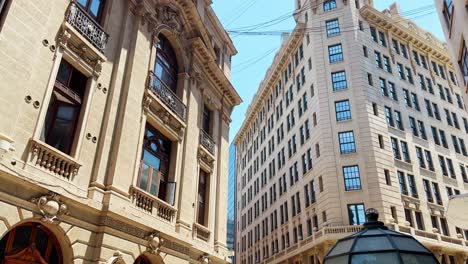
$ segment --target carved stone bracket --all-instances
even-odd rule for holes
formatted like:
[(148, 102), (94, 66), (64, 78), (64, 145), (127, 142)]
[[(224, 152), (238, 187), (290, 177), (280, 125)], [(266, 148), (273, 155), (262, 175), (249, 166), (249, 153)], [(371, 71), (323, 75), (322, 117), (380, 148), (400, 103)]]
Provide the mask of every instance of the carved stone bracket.
[(199, 148), (197, 156), (199, 161), (199, 162), (203, 163), (211, 169), (215, 168), (214, 167), (214, 160), (211, 155), (207, 153)]
[(209, 255), (205, 255), (207, 254), (203, 255), (199, 258), (200, 263), (204, 264), (208, 264), (211, 263), (211, 259), (210, 261)]
[(161, 248), (164, 243), (164, 239), (160, 238), (159, 232), (155, 232), (157, 231), (150, 233), (147, 237), (148, 244), (147, 247), (147, 251), (151, 253), (152, 254), (159, 254)]
[(35, 203), (42, 216), (41, 220), (46, 223), (53, 224), (51, 223), (58, 224), (60, 216), (68, 214), (68, 210), (66, 205), (60, 201), (60, 197), (57, 193), (49, 192), (48, 195), (43, 196), (31, 199), (31, 202)]

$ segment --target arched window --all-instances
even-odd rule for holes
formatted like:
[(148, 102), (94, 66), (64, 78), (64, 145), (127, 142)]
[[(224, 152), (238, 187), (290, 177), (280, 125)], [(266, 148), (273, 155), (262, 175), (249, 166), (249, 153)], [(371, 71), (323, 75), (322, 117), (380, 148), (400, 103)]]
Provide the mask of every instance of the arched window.
[(155, 74), (160, 82), (175, 93), (177, 89), (177, 83), (178, 67), (175, 53), (173, 48), (167, 38), (162, 35), (159, 35), (159, 40), (157, 48), (156, 57), (156, 62), (154, 68)]
[(2, 238), (0, 242), (0, 263), (5, 264), (24, 264), (28, 263), (47, 264), (62, 264), (63, 260), (62, 253), (58, 241), (51, 231), (41, 224), (37, 223), (28, 223), (19, 226), (13, 229)]
[(142, 255), (140, 256), (135, 260), (134, 264), (151, 264), (151, 263), (148, 259), (148, 258)]

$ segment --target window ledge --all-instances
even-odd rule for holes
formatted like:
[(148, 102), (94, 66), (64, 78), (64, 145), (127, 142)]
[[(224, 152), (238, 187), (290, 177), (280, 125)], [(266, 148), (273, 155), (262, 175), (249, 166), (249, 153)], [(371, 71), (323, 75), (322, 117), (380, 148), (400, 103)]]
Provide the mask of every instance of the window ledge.
[(210, 238), (211, 232), (207, 227), (198, 223), (194, 222), (193, 225), (193, 237), (196, 238), (200, 239), (204, 241), (208, 242)]

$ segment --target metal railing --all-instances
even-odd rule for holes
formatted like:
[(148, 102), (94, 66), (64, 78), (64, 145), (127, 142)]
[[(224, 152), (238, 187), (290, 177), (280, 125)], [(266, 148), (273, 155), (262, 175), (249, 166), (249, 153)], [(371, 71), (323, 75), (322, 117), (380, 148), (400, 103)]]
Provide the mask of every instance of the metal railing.
[(77, 4), (73, 2), (71, 2), (68, 9), (66, 17), (66, 21), (71, 25), (78, 31), (87, 39), (98, 49), (102, 52), (105, 50), (109, 36), (98, 23), (94, 18), (93, 18), (84, 10)]
[(200, 129), (200, 144), (207, 150), (212, 154), (214, 155), (215, 144), (214, 141), (209, 134), (202, 129)]
[(168, 86), (152, 71), (150, 71), (148, 77), (148, 89), (154, 93), (164, 104), (166, 106), (181, 119), (185, 122), (186, 120), (186, 106)]

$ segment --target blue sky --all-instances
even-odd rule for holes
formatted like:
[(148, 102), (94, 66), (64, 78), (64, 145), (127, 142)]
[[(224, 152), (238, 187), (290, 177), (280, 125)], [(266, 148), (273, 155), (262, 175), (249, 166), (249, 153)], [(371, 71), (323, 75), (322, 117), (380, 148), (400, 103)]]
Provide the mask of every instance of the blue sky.
[[(230, 35), (239, 53), (232, 59), (232, 77), (231, 81), (243, 100), (242, 104), (236, 107), (232, 115), (232, 119), (230, 135), (230, 140), (232, 141), (243, 122), (247, 108), (250, 103), (275, 55), (280, 46), (281, 40), (281, 36), (238, 36)], [(289, 12), (292, 13), (294, 8), (294, 0), (214, 0), (213, 8), (226, 29), (230, 30), (260, 23), (279, 17)], [(444, 39), (443, 33), (440, 24), (435, 8), (430, 10), (409, 16), (415, 23), (424, 29), (431, 32), (440, 39)], [(405, 12), (419, 8), (433, 3), (433, 0), (398, 0), (401, 12)], [(282, 22), (267, 28), (263, 28), (258, 30), (291, 30), (294, 26), (294, 19), (291, 17)], [(391, 0), (374, 0), (374, 5), (379, 11), (387, 8), (395, 1)]]

